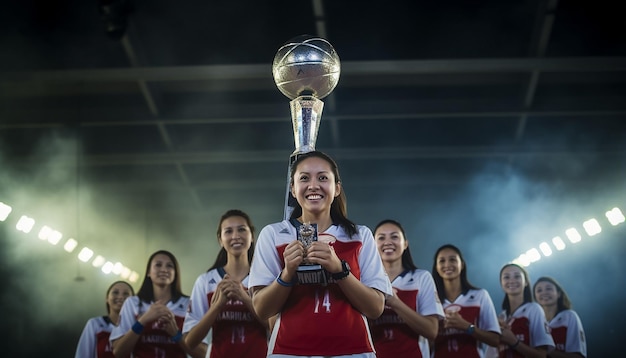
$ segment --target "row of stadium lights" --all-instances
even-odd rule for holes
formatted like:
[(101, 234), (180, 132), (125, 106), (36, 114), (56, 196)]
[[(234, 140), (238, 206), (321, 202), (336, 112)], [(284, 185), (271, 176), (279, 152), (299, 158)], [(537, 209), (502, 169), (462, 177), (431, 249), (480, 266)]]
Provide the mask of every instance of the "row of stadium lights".
[[(133, 283), (137, 281), (139, 276), (137, 272), (133, 271), (119, 262), (114, 263), (106, 260), (102, 255), (95, 255), (94, 251), (84, 246), (79, 252), (77, 256), (80, 261), (87, 263), (93, 258), (92, 265), (96, 268), (100, 267), (103, 273), (119, 275), (122, 279), (126, 279)], [(538, 261), (542, 258), (542, 254), (546, 257), (551, 256), (553, 252), (552, 247), (547, 242), (543, 242), (539, 245), (539, 249), (535, 248), (531, 248), (516, 258), (513, 262), (524, 266), (528, 266), (532, 263)], [(59, 232), (49, 227), (44, 225), (40, 230), (38, 235), (39, 239), (47, 241), (53, 245), (57, 245), (61, 240), (63, 235)], [(605, 215), (611, 225), (615, 226), (624, 222), (626, 218), (618, 207), (606, 212)], [(31, 231), (35, 224), (35, 220), (22, 214), (16, 225), (17, 230), (27, 234)], [(600, 224), (596, 219), (589, 219), (583, 223), (583, 228), (590, 237), (597, 235), (602, 231)], [(582, 237), (576, 228), (570, 228), (565, 231), (565, 234), (571, 244), (575, 244), (581, 241)], [(0, 221), (5, 221), (12, 211), (12, 207), (0, 201)], [(563, 251), (566, 247), (566, 243), (559, 235), (550, 240), (557, 251)], [(63, 246), (64, 250), (71, 254), (77, 248), (78, 242), (72, 238), (68, 238)]]
[[(139, 274), (119, 262), (108, 261), (103, 256), (95, 254), (93, 250), (87, 247), (83, 247), (78, 253), (77, 258), (82, 262), (87, 263), (93, 258), (91, 262), (92, 266), (96, 268), (100, 268), (104, 274), (112, 274), (117, 275), (124, 279), (134, 283), (138, 280)], [(55, 229), (45, 225), (39, 230), (38, 237), (41, 241), (46, 241), (52, 245), (59, 245), (64, 235)], [(17, 230), (26, 234), (30, 233), (35, 225), (35, 220), (23, 214), (15, 225)], [(68, 238), (63, 245), (63, 249), (67, 252), (72, 254), (78, 246), (78, 241), (73, 238)], [(0, 221), (5, 221), (12, 211), (12, 207), (0, 201)]]
[[(535, 248), (532, 248), (516, 258), (513, 262), (527, 267), (531, 264), (538, 261), (543, 257), (548, 257), (552, 255), (553, 251), (551, 245), (547, 242), (543, 242), (539, 245), (539, 249)], [(624, 223), (625, 219), (624, 215), (620, 209), (616, 207), (604, 213), (609, 223), (614, 226)], [(599, 222), (594, 218), (584, 221), (582, 226), (589, 237), (592, 237), (600, 233), (602, 229)], [(565, 231), (565, 234), (568, 240), (571, 244), (576, 244), (582, 240), (582, 236), (576, 228), (570, 228)], [(558, 251), (566, 250), (566, 242), (559, 236), (555, 236), (551, 241), (554, 248)]]

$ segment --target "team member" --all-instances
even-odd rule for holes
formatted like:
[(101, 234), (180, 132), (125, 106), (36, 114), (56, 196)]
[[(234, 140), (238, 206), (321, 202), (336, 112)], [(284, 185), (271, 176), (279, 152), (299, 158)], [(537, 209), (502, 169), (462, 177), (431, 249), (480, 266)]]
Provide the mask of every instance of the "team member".
[[(292, 164), (290, 174), (290, 189), (297, 202), (289, 220), (268, 225), (260, 232), (250, 273), (250, 285), (253, 289), (253, 303), (258, 316), (264, 320), (278, 314), (268, 346), (269, 357), (322, 356), (376, 357), (370, 337), (367, 318), (377, 319), (383, 312), (385, 294), (391, 295), (391, 285), (386, 275), (371, 232), (367, 227), (356, 225), (346, 217), (346, 207), (345, 196), (336, 163), (327, 155), (317, 150), (300, 155)], [(295, 281), (297, 268), (306, 258), (309, 263), (321, 265), (328, 273), (329, 284), (300, 284)], [(298, 228), (304, 223), (317, 224), (319, 239), (306, 248), (296, 239)]]
[(118, 323), (121, 308), (124, 302), (129, 296), (134, 295), (134, 290), (126, 281), (116, 281), (107, 288), (106, 295), (106, 305), (108, 314), (104, 316), (95, 317), (88, 320), (80, 337), (76, 351), (75, 358), (112, 358), (114, 357), (109, 338), (111, 331)]
[(388, 219), (380, 222), (374, 230), (374, 235), (385, 270), (392, 283), (393, 294), (386, 297), (386, 304), (384, 312), (380, 317), (370, 322), (377, 357), (387, 358), (404, 357), (426, 357), (430, 356), (428, 345), (420, 347), (420, 336), (432, 341), (437, 336), (439, 320), (443, 319), (443, 310), (430, 272), (417, 268), (413, 261), (405, 231), (399, 222)]
[(450, 244), (446, 244), (437, 249), (434, 256), (432, 271), (437, 290), (445, 312), (445, 320), (435, 341), (433, 357), (438, 358), (480, 358), (484, 357), (481, 342), (494, 347), (498, 346), (501, 332), (495, 308), (488, 292), (484, 289), (473, 286), (467, 278), (467, 265), (459, 248)]
[(251, 298), (248, 292), (248, 277), (253, 253), (254, 227), (248, 215), (241, 210), (230, 210), (221, 216), (217, 231), (217, 238), (221, 248), (213, 265), (208, 271), (197, 278), (192, 291), (190, 308), (186, 315), (183, 330), (188, 347), (197, 347), (210, 331), (209, 358), (226, 357), (265, 357), (267, 353), (267, 321), (261, 324), (254, 312)]
[(548, 326), (544, 312), (540, 305), (533, 301), (530, 286), (530, 280), (527, 271), (517, 264), (510, 263), (503, 266), (500, 272), (500, 284), (505, 293), (502, 305), (503, 311), (499, 319), (502, 332), (500, 340), (500, 348), (499, 357), (504, 358), (523, 357), (546, 358), (548, 352), (554, 349), (554, 342), (549, 332)]
[(541, 277), (535, 283), (533, 289), (535, 299), (543, 308), (551, 330), (551, 334), (555, 343), (555, 350), (550, 353), (548, 357), (559, 358), (587, 357), (587, 350), (584, 330), (580, 319), (576, 312), (571, 309), (571, 303), (567, 294), (559, 283), (554, 279), (550, 277)]
[(121, 310), (119, 326), (114, 328), (110, 337), (115, 357), (125, 357), (132, 353), (133, 357), (150, 358), (185, 358), (188, 354), (195, 358), (203, 357), (202, 351), (197, 348), (193, 351), (188, 349), (184, 342), (180, 331), (189, 302), (189, 298), (182, 293), (179, 264), (174, 255), (167, 251), (161, 250), (152, 254), (148, 261), (144, 280), (136, 296), (129, 297), (124, 303)]

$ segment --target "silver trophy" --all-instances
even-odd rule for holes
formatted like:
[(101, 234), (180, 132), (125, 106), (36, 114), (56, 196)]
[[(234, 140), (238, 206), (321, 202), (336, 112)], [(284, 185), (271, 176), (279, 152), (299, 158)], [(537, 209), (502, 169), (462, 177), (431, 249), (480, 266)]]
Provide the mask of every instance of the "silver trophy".
[(295, 145), (295, 149), (290, 158), (288, 170), (284, 217), (288, 220), (295, 205), (295, 199), (290, 193), (289, 182), (290, 184), (289, 172), (292, 164), (297, 158), (299, 154), (314, 151), (324, 103), (320, 99), (325, 97), (331, 93), (338, 83), (340, 72), (340, 59), (332, 46), (326, 39), (303, 35), (292, 39), (279, 48), (274, 58), (272, 69), (274, 80), (279, 90), (291, 100), (290, 105)]
[[(335, 50), (329, 42), (322, 38), (303, 35), (292, 39), (279, 48), (274, 58), (272, 67), (274, 80), (279, 90), (291, 100), (290, 105), (295, 145), (295, 150), (290, 156), (288, 169), (285, 202), (284, 218), (289, 219), (296, 204), (296, 199), (291, 195), (290, 186), (290, 171), (292, 165), (300, 154), (314, 151), (324, 103), (320, 99), (325, 97), (331, 93), (338, 83), (340, 74), (340, 60)], [(297, 269), (298, 283), (305, 284), (326, 284), (326, 273), (320, 265), (305, 262)], [(302, 224), (298, 230), (298, 240), (302, 240), (306, 249), (312, 242), (317, 240), (317, 224)]]

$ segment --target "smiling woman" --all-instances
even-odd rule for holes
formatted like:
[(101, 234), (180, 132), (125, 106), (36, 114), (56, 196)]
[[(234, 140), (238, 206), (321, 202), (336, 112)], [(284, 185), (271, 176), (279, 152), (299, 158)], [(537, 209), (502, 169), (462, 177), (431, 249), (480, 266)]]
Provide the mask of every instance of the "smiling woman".
[(121, 310), (119, 326), (113, 329), (110, 338), (115, 356), (125, 357), (131, 355), (152, 358), (166, 357), (183, 358), (188, 354), (195, 358), (205, 356), (199, 351), (192, 351), (185, 345), (180, 328), (182, 325), (189, 302), (189, 297), (183, 294), (181, 288), (180, 270), (178, 262), (174, 255), (168, 251), (161, 250), (152, 254), (148, 261), (144, 281), (136, 296), (129, 297), (124, 303)]
[(267, 320), (260, 321), (254, 312), (251, 298), (248, 292), (248, 279), (252, 257), (254, 253), (254, 227), (249, 216), (241, 210), (229, 210), (221, 216), (217, 231), (217, 238), (221, 247), (214, 264), (208, 271), (197, 278), (192, 291), (190, 308), (186, 315), (183, 330), (188, 347), (198, 347), (203, 350), (207, 349), (201, 341), (210, 333), (209, 358), (226, 357), (259, 358), (267, 356)]

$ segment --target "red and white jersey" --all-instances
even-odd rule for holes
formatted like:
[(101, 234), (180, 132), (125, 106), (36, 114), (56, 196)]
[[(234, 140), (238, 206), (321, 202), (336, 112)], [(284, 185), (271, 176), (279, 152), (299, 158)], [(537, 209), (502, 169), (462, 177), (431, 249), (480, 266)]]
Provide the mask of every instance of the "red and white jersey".
[[(531, 347), (548, 346), (554, 348), (554, 341), (550, 332), (543, 308), (537, 302), (527, 302), (516, 309), (510, 317), (507, 317), (507, 321), (510, 326), (512, 331), (520, 341)], [(500, 358), (524, 358), (521, 354), (507, 346), (500, 346)]]
[(555, 349), (558, 351), (574, 353), (579, 353), (586, 357), (587, 355), (587, 351), (585, 335), (582, 324), (578, 315), (572, 310), (563, 310), (556, 315), (549, 323), (550, 330), (555, 343)]
[[(279, 314), (270, 339), (268, 350), (270, 354), (300, 356), (326, 356), (357, 355), (374, 356), (374, 350), (365, 316), (353, 307), (339, 286), (331, 280), (326, 286), (318, 285), (298, 285), (294, 286), (282, 310)], [(349, 263), (352, 274), (366, 286), (374, 288), (386, 294), (391, 294), (391, 285), (386, 274), (371, 231), (366, 226), (358, 226), (358, 235), (349, 238), (343, 228), (334, 225), (319, 235), (319, 240), (330, 243), (339, 258)], [(257, 242), (249, 280), (250, 287), (270, 285), (277, 278), (284, 266), (283, 254), (285, 247), (297, 237), (296, 229), (288, 220), (268, 225), (260, 232)]]
[(77, 358), (114, 358), (111, 345), (109, 339), (110, 333), (115, 326), (108, 316), (99, 316), (88, 320), (83, 330), (78, 343), (75, 356)]
[[(462, 294), (452, 302), (446, 299), (443, 304), (444, 311), (457, 311), (461, 316), (464, 319), (482, 330), (494, 332), (500, 334), (501, 332), (495, 308), (488, 292), (483, 289), (470, 289), (466, 293)], [(483, 358), (482, 344), (471, 335), (464, 330), (452, 328), (444, 328), (440, 324), (440, 331), (435, 341), (434, 350), (432, 357), (437, 358)]]
[[(256, 357), (261, 358), (267, 356), (267, 333), (266, 329), (249, 310), (241, 300), (229, 300), (216, 319), (209, 332), (207, 357), (215, 358), (222, 357)], [(212, 298), (218, 284), (223, 279), (225, 272), (223, 268), (217, 268), (209, 271), (199, 276), (193, 287), (189, 309), (185, 317), (182, 333), (188, 333), (201, 319), (208, 312)], [(248, 288), (248, 276), (242, 282), (243, 287)]]
[[(376, 351), (378, 357), (386, 358), (401, 357), (412, 357), (421, 358), (423, 354), (428, 356), (428, 348), (420, 345), (420, 336), (403, 321), (392, 308), (386, 305), (383, 313), (377, 320), (369, 320)], [(421, 269), (411, 271), (407, 270), (393, 280), (392, 285), (394, 294), (404, 303), (422, 316), (437, 315), (441, 320), (445, 317), (432, 276), (428, 271)]]
[[(132, 352), (132, 357), (137, 358), (186, 358), (186, 354), (178, 343), (173, 342), (170, 335), (164, 330), (159, 322), (156, 321), (151, 324), (146, 324)], [(149, 309), (152, 304), (140, 300), (138, 296), (131, 296), (125, 300), (120, 313), (120, 321), (118, 326), (113, 329), (110, 336), (110, 340), (113, 341), (125, 335), (132, 327), (138, 318)], [(184, 319), (189, 303), (189, 298), (185, 296), (181, 296), (175, 303), (171, 301), (167, 303), (167, 308), (175, 315), (175, 319), (179, 328), (183, 326)]]

